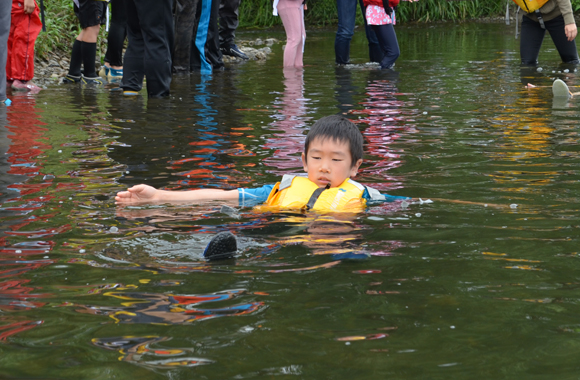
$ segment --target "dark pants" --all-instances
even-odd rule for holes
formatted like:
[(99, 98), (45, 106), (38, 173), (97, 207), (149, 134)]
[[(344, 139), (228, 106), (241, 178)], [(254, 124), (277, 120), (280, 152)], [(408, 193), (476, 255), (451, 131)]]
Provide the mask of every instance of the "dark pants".
[(239, 24), (239, 10), (238, 10), (241, 0), (221, 0), (219, 8), (219, 35), (220, 45), (222, 48), (226, 48), (235, 43), (235, 32)]
[[(350, 57), (350, 42), (354, 34), (356, 13), (357, 9), (357, 0), (336, 0), (338, 15), (338, 26), (335, 39), (335, 55), (337, 64), (348, 64)], [(369, 46), (369, 57), (371, 62), (381, 62), (382, 58), (382, 52), (376, 36), (371, 27), (367, 25), (365, 20), (365, 31)], [(364, 11), (364, 7), (361, 0), (359, 0), (360, 8)]]
[(564, 29), (565, 25), (563, 16), (559, 16), (549, 21), (544, 22), (546, 29), (543, 29), (539, 23), (529, 18), (524, 15), (522, 23), (520, 46), (521, 63), (524, 65), (538, 65), (538, 58), (546, 30), (549, 31), (551, 37), (559, 53), (561, 58), (564, 63), (579, 63), (579, 59), (575, 41), (568, 41)]
[(200, 70), (203, 72), (210, 72), (214, 69), (219, 69), (224, 66), (221, 52), (219, 44), (219, 34), (218, 27), (219, 7), (220, 5), (219, 0), (201, 0), (199, 2), (196, 14), (196, 22), (197, 28), (195, 34), (195, 42), (192, 46), (191, 63), (191, 70)]
[(126, 0), (128, 35), (128, 46), (125, 54), (124, 65), (124, 75), (120, 86), (125, 90), (139, 91), (142, 87), (143, 79), (146, 74), (147, 80), (147, 91), (150, 97), (168, 96), (171, 79), (171, 54), (174, 36), (172, 9), (172, 0)]
[(111, 15), (110, 26), (107, 41), (107, 50), (105, 56), (104, 61), (109, 63), (112, 66), (123, 66), (122, 55), (123, 47), (127, 32), (127, 16), (125, 4), (126, 0), (111, 0)]
[(391, 68), (399, 56), (400, 52), (398, 43), (394, 27), (391, 23), (386, 25), (372, 25), (372, 28), (376, 35), (383, 53), (383, 58), (380, 63), (382, 69), (386, 69)]
[(190, 62), (192, 51), (192, 46), (195, 41), (195, 35), (197, 27), (196, 18), (199, 0), (176, 0), (175, 19), (175, 40), (173, 60), (173, 67), (176, 72), (181, 73), (188, 73), (190, 70)]

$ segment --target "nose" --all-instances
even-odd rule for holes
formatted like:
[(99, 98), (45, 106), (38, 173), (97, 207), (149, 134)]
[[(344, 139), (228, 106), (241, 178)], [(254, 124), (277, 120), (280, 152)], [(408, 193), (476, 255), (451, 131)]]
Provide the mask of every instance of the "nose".
[(328, 173), (330, 172), (328, 162), (327, 160), (323, 160), (319, 169), (319, 171), (323, 172)]

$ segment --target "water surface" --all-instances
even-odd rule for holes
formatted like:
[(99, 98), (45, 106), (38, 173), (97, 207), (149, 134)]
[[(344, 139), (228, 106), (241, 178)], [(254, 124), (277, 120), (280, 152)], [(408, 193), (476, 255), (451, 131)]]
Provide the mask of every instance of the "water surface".
[[(246, 62), (210, 76), (193, 75), (174, 78), (170, 100), (125, 99), (106, 90), (54, 85), (33, 97), (16, 94), (0, 133), (0, 222), (0, 377), (61, 379), (162, 378), (449, 379), (495, 378), (499, 379), (578, 378), (580, 346), (578, 251), (579, 101), (553, 101), (549, 87), (524, 88), (527, 83), (548, 87), (556, 76), (576, 85), (576, 73), (566, 73), (549, 38), (541, 53), (541, 72), (521, 69), (512, 27), (499, 24), (398, 25), (401, 54), (394, 73), (383, 73), (365, 64), (366, 49), (361, 31), (352, 42), (353, 67), (333, 66), (333, 31), (308, 31), (304, 71), (283, 70), (280, 44), (267, 62)], [(365, 136), (365, 161), (357, 180), (389, 193), (435, 202), (373, 205), (361, 215), (272, 214), (255, 212), (252, 208), (223, 209), (220, 203), (117, 208), (112, 200), (116, 192), (139, 182), (169, 189), (256, 187), (276, 181), (283, 174), (301, 171), (300, 154), (306, 130), (316, 119), (340, 112), (356, 122)], [(240, 253), (238, 259), (211, 265), (200, 257), (211, 236), (228, 229), (239, 237)], [(281, 32), (239, 32), (239, 38), (284, 37)], [(367, 253), (367, 260), (339, 260), (344, 252)]]

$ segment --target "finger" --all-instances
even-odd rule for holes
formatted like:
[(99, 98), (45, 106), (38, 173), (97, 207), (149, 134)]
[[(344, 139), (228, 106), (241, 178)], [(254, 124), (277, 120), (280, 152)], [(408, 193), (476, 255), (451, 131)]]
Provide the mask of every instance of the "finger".
[(143, 185), (137, 185), (128, 189), (127, 191), (131, 193), (136, 193), (142, 191), (144, 187)]
[(128, 191), (123, 191), (118, 193), (117, 193), (115, 197), (115, 200), (123, 200), (131, 197), (131, 193), (127, 192)]

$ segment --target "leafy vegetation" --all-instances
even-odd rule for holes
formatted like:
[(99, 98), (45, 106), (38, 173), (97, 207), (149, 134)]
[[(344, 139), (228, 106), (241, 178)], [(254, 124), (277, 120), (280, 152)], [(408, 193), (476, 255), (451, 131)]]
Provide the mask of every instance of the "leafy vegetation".
[(44, 1), (45, 11), (46, 32), (41, 32), (36, 42), (36, 54), (41, 57), (46, 57), (51, 51), (60, 50), (66, 51), (70, 49), (72, 42), (79, 32), (79, 25), (73, 10), (73, 2), (69, 0), (54, 0), (52, 1)]
[[(421, 0), (411, 3), (401, 2), (397, 12), (399, 22), (418, 21), (422, 22), (437, 21), (457, 21), (492, 16), (500, 16), (505, 14), (506, 0)], [(240, 9), (241, 25), (245, 27), (268, 27), (281, 24), (280, 18), (272, 16), (272, 0), (254, 0), (252, 1), (242, 1)], [(318, 0), (310, 2), (309, 8), (306, 12), (306, 20), (309, 25), (323, 26), (336, 24), (337, 14), (335, 0)], [(362, 24), (362, 14), (358, 11), (358, 23)], [(580, 4), (580, 0), (574, 1)]]
[[(494, 16), (501, 16), (505, 14), (506, 1), (511, 4), (510, 0), (420, 0), (412, 3), (401, 2), (397, 12), (399, 22), (406, 22), (415, 21), (422, 22), (445, 21), (457, 21)], [(47, 33), (41, 33), (37, 41), (37, 54), (42, 57), (52, 50), (68, 50), (79, 31), (78, 23), (73, 11), (73, 2), (69, 0), (52, 0), (44, 2), (45, 6)], [(272, 15), (272, 0), (243, 0), (240, 7), (240, 26), (244, 28), (263, 28), (281, 24), (280, 18)], [(306, 15), (307, 24), (311, 26), (327, 26), (337, 24), (336, 0), (317, 0), (310, 2)], [(571, 0), (574, 11), (580, 10), (580, 0)], [(361, 12), (358, 12), (357, 21), (359, 25), (363, 23)], [(512, 11), (516, 6), (511, 6)], [(101, 34), (105, 34), (103, 29)]]

